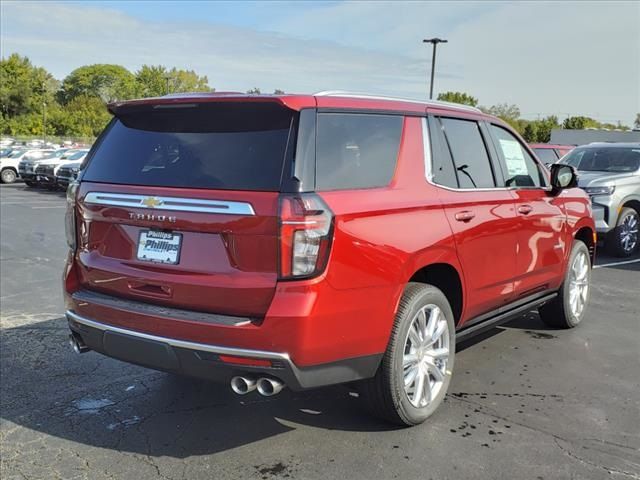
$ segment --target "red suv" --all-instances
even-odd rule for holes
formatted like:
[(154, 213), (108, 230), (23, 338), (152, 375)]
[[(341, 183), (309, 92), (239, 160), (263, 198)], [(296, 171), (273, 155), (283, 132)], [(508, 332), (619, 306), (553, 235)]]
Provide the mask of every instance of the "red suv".
[(68, 190), (67, 234), (70, 248), (63, 280), (72, 347), (78, 352), (91, 350), (147, 367), (226, 382), (238, 393), (277, 394), (284, 386), (297, 390), (355, 381), (367, 406), (377, 415), (403, 425), (423, 422), (444, 399), (452, 374), (456, 343), (537, 306), (544, 322), (557, 327), (575, 327), (583, 318), (588, 297), (595, 231), (589, 199), (576, 185), (575, 171), (568, 165), (553, 165), (550, 176), (515, 132), (500, 120), (465, 106), (331, 92), (309, 95), (190, 94), (110, 104), (113, 120), (89, 153), (78, 180)]

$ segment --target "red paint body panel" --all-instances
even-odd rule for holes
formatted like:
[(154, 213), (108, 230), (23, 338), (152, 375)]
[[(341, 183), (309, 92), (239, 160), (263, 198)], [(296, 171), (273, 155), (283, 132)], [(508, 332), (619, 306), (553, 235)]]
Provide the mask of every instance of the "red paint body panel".
[(516, 189), (511, 191), (516, 200), (518, 243), (515, 289), (518, 297), (529, 295), (543, 290), (559, 288), (563, 278), (565, 259), (572, 248), (572, 238), (567, 224), (563, 198), (550, 195), (542, 189)]
[[(66, 306), (78, 314), (111, 325), (160, 336), (224, 346), (288, 353), (295, 365), (303, 367), (384, 352), (402, 291), (411, 277), (423, 267), (443, 263), (456, 269), (463, 285), (463, 310), (459, 325), (543, 286), (553, 289), (561, 284), (572, 239), (581, 227), (594, 228), (588, 197), (579, 188), (553, 196), (541, 190), (512, 190), (506, 189), (463, 191), (438, 187), (426, 182), (421, 119), (426, 110), (424, 104), (402, 101), (302, 95), (260, 96), (235, 94), (197, 95), (149, 99), (113, 105), (112, 110), (139, 104), (242, 101), (278, 102), (294, 110), (305, 108), (396, 110), (406, 113), (394, 179), (384, 188), (318, 192), (334, 214), (334, 234), (327, 267), (319, 277), (307, 280), (278, 281), (278, 192), (260, 192), (167, 188), (81, 183), (77, 211), (79, 247), (66, 271)], [(82, 199), (91, 191), (250, 202), (256, 213), (254, 217), (190, 213), (181, 213), (172, 229), (183, 233), (183, 254), (179, 265), (155, 265), (135, 260), (135, 247), (140, 229), (156, 226), (153, 221), (131, 220), (128, 215), (137, 209), (86, 205)], [(80, 287), (123, 298), (184, 309), (257, 318), (239, 326), (216, 325), (125, 311), (71, 299), (72, 292)], [(499, 123), (513, 132), (507, 125), (481, 113), (438, 105), (428, 112)], [(467, 221), (456, 220), (456, 214), (466, 211), (474, 215)], [(527, 216), (517, 212), (521, 205), (532, 206)]]
[[(274, 294), (277, 278), (278, 227), (278, 194), (274, 192), (246, 192), (111, 185), (82, 182), (79, 193), (78, 214), (80, 237), (77, 259), (80, 286), (99, 292), (139, 301), (152, 301), (156, 304), (207, 312), (263, 318)], [(158, 196), (168, 196), (250, 202), (256, 212), (254, 217), (180, 212), (171, 228), (175, 232), (182, 234), (182, 254), (178, 265), (160, 265), (137, 260), (136, 249), (141, 229), (157, 228), (157, 222), (129, 218), (129, 213), (149, 213), (145, 210), (125, 207), (87, 205), (83, 200), (88, 192), (130, 193)]]
[[(438, 194), (445, 210), (447, 219), (453, 231), (457, 253), (463, 270), (466, 274), (464, 286), (466, 300), (463, 315), (463, 321), (499, 307), (514, 299), (514, 279), (516, 271), (516, 253), (518, 232), (513, 198), (510, 192), (506, 190), (468, 191), (454, 191), (438, 187)], [(462, 212), (468, 212), (475, 216), (467, 221), (460, 221), (455, 217)]]

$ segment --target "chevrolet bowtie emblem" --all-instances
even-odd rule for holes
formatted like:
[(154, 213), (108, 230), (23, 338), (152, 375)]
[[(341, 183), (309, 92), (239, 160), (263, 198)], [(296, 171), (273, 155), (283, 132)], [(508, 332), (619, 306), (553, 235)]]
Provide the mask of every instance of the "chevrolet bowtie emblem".
[(156, 197), (147, 197), (142, 200), (141, 201), (141, 205), (143, 205), (149, 208), (155, 208), (162, 205), (163, 201)]

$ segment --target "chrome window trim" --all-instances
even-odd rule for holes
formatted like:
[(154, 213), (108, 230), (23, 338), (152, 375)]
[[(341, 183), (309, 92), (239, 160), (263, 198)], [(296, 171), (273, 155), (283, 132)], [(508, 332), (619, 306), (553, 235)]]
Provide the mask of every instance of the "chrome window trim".
[(428, 182), (434, 184), (433, 180), (432, 163), (432, 157), (431, 144), (430, 133), (427, 122), (427, 117), (422, 117), (422, 125), (423, 147), (424, 157), (425, 173), (425, 177)]
[[(146, 209), (203, 213), (220, 214), (254, 216), (255, 212), (251, 204), (243, 202), (173, 197), (146, 195), (113, 193), (107, 192), (88, 192), (84, 198), (84, 202), (91, 205), (114, 206)], [(143, 202), (150, 199), (157, 203), (156, 205), (148, 205)]]
[(105, 324), (81, 316), (68, 309), (65, 314), (68, 320), (79, 324), (98, 329), (105, 332), (112, 332), (167, 344), (174, 347), (192, 350), (211, 352), (217, 354), (246, 357), (260, 358), (284, 361), (291, 366), (293, 365), (288, 354), (284, 353), (220, 346), (182, 340), (154, 335)]

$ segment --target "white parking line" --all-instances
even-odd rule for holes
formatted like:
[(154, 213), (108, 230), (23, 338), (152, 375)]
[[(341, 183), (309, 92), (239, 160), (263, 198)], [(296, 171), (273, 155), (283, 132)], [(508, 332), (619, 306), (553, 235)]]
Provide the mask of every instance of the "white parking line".
[(29, 208), (34, 209), (54, 209), (59, 208), (57, 209), (66, 208), (66, 206), (64, 205), (60, 205), (58, 206), (33, 206)]
[(596, 265), (593, 267), (594, 269), (618, 265), (623, 265), (628, 264), (639, 263), (640, 259), (633, 259), (635, 260), (631, 260), (616, 262), (608, 263), (606, 264)]

